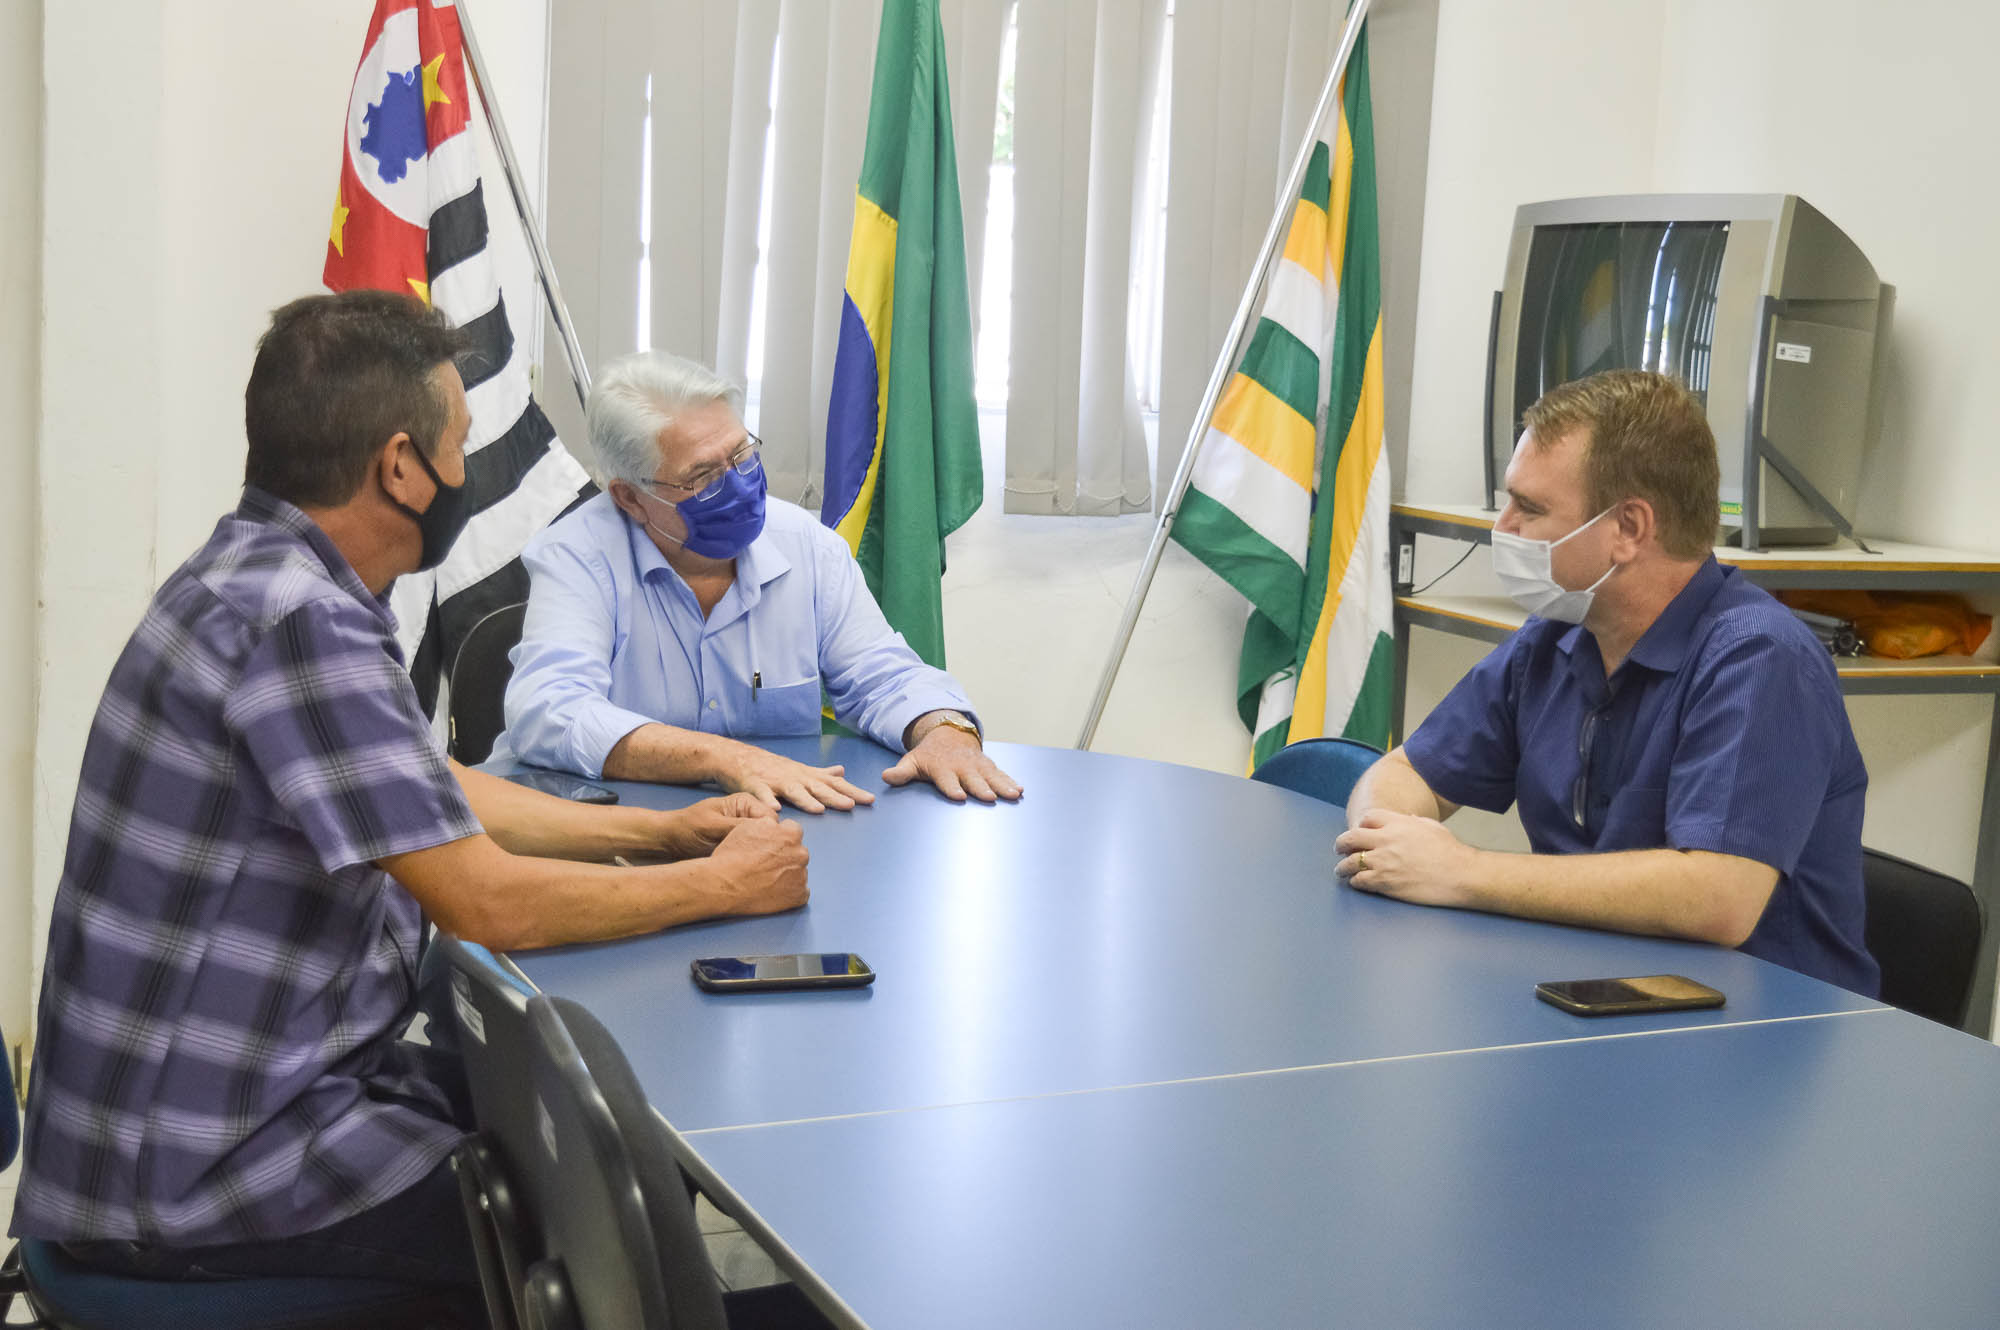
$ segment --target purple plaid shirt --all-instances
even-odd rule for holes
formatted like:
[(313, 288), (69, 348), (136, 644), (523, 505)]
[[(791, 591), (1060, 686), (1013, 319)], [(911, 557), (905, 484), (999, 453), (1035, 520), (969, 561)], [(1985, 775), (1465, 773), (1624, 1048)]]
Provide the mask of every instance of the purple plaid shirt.
[(480, 833), (403, 670), (391, 613), (365, 587), (330, 539), (298, 509), (251, 488), (203, 547), (163, 584), (112, 671), (88, 739), (49, 937), (14, 1233), (64, 1240), (123, 1239), (180, 1247), (290, 1237), (344, 1220), (409, 1188), (445, 1158), (462, 1133), (426, 1063), (430, 1051), (398, 1039), (412, 1015), (421, 923), (418, 905), (373, 862)]

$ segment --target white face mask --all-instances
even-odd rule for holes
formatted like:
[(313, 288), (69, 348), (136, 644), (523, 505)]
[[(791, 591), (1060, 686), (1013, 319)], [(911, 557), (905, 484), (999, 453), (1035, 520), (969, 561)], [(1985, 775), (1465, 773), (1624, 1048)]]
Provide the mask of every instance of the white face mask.
[(1560, 585), (1552, 576), (1552, 554), (1554, 547), (1574, 538), (1612, 510), (1608, 508), (1557, 541), (1535, 540), (1497, 530), (1493, 531), (1491, 549), (1493, 569), (1509, 596), (1529, 614), (1553, 621), (1580, 625), (1588, 614), (1596, 591), (1619, 568), (1615, 563), (1588, 589), (1570, 590)]

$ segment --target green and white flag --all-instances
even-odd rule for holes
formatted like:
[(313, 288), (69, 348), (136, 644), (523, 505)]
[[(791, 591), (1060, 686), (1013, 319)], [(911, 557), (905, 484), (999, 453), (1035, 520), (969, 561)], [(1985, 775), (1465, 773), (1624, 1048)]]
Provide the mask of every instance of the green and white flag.
[(1393, 606), (1389, 562), (1389, 474), (1383, 450), (1383, 386), (1379, 243), (1365, 25), (1345, 75), (1334, 123), (1322, 126), (1282, 255), (1269, 276), (1256, 330), (1213, 415), (1172, 536), (1252, 602), (1239, 665), (1238, 708), (1253, 737), (1252, 768), (1289, 742), (1328, 734), (1387, 745), (1393, 674)]

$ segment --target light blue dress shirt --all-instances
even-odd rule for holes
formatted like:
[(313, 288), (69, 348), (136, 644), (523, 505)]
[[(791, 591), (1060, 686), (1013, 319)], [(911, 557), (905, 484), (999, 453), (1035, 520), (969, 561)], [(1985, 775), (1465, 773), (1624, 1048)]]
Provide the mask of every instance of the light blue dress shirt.
[(951, 676), (924, 663), (886, 622), (845, 543), (807, 511), (778, 499), (769, 500), (765, 530), (736, 560), (736, 579), (705, 620), (693, 593), (644, 531), (600, 494), (534, 538), (522, 553), (532, 581), (522, 640), (511, 653), (515, 668), (505, 695), (506, 730), (493, 754), (597, 777), (614, 745), (649, 721), (738, 738), (819, 734), (823, 688), (838, 720), (897, 752), (910, 721), (943, 707), (971, 712), (965, 693)]

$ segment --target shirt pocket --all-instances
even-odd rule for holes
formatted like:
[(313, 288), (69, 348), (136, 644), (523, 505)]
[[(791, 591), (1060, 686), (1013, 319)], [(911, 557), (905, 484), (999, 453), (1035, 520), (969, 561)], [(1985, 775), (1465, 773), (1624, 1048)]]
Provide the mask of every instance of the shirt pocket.
[(772, 736), (817, 735), (821, 729), (822, 687), (820, 677), (814, 676), (791, 683), (765, 683), (744, 693), (738, 700), (740, 711), (730, 729), (737, 736)]

